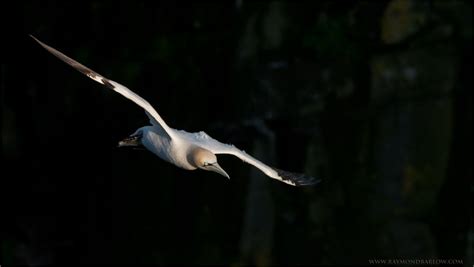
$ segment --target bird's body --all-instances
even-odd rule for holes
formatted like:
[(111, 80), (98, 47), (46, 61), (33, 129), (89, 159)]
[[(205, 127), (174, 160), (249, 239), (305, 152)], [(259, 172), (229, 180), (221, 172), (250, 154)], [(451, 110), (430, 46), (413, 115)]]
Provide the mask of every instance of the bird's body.
[(250, 164), (256, 167), (268, 176), (275, 179), (294, 186), (313, 185), (319, 181), (312, 177), (301, 174), (292, 173), (273, 168), (265, 164), (232, 145), (222, 143), (214, 139), (202, 131), (194, 133), (190, 133), (183, 130), (177, 130), (168, 126), (154, 108), (144, 99), (126, 87), (95, 72), (51, 47), (31, 36), (34, 39), (47, 50), (65, 62), (92, 79), (119, 93), (137, 104), (143, 108), (150, 120), (150, 126), (145, 126), (140, 128), (127, 138), (119, 142), (119, 146), (133, 146), (142, 145), (147, 149), (162, 159), (178, 167), (189, 170), (201, 169), (218, 173), (229, 178), (229, 175), (218, 165), (216, 155), (219, 154), (228, 154), (233, 155)]
[(193, 170), (197, 168), (191, 165), (186, 158), (188, 151), (188, 145), (178, 141), (174, 141), (160, 131), (156, 129), (156, 126), (151, 126), (147, 127), (144, 127), (141, 142), (143, 146), (155, 154), (162, 159), (179, 167), (188, 170)]

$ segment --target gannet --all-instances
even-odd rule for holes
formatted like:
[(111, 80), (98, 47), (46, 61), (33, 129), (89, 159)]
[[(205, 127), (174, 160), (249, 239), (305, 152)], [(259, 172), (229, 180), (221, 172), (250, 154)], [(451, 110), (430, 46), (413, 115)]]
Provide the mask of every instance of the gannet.
[(224, 144), (214, 139), (203, 131), (192, 133), (181, 130), (174, 129), (168, 126), (155, 109), (144, 99), (126, 87), (101, 75), (42, 42), (30, 35), (32, 38), (48, 51), (83, 74), (97, 82), (129, 99), (144, 109), (149, 119), (151, 125), (141, 127), (128, 137), (118, 143), (119, 147), (131, 146), (135, 147), (139, 146), (143, 146), (150, 151), (162, 159), (181, 168), (188, 170), (194, 170), (199, 169), (216, 172), (230, 179), (230, 176), (220, 166), (217, 161), (216, 154), (229, 154), (238, 157), (243, 161), (254, 166), (268, 176), (272, 178), (293, 186), (303, 186), (316, 184), (319, 180), (307, 175), (285, 171), (268, 166), (250, 155), (231, 144)]

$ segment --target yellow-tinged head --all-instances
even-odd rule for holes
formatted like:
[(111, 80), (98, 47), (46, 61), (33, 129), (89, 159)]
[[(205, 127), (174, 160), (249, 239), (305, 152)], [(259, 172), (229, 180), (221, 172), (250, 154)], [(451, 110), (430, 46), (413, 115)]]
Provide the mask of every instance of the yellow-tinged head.
[(208, 171), (212, 171), (220, 174), (230, 179), (229, 175), (221, 168), (217, 162), (217, 158), (215, 154), (208, 150), (200, 147), (195, 147), (190, 150), (188, 157), (188, 161), (197, 168), (199, 168)]

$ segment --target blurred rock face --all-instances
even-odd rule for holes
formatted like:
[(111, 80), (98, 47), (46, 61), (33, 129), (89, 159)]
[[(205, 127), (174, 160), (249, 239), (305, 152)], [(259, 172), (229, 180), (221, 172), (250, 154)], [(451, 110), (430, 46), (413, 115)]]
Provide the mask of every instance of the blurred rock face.
[(191, 131), (203, 130), (219, 140), (231, 143), (280, 168), (307, 173), (323, 179), (319, 187), (297, 190), (261, 178), (259, 172), (233, 158), (219, 157), (232, 179), (227, 181), (199, 172), (183, 172), (157, 159), (152, 154), (115, 149), (116, 142), (148, 121), (141, 109), (67, 68), (26, 40), (7, 55), (9, 64), (1, 65), (2, 141), (6, 185), (12, 219), (2, 244), (7, 264), (40, 264), (68, 262), (72, 259), (86, 263), (189, 263), (228, 265), (300, 265), (365, 264), (372, 258), (472, 258), (469, 241), (469, 192), (472, 176), (472, 113), (472, 4), (468, 1), (360, 1), (342, 5), (330, 0), (301, 3), (237, 1), (229, 4), (198, 3), (184, 6), (172, 2), (148, 3), (98, 3), (78, 5), (66, 2), (48, 5), (29, 3), (22, 6), (24, 30), (32, 33), (101, 73), (129, 87), (153, 104), (170, 126)]

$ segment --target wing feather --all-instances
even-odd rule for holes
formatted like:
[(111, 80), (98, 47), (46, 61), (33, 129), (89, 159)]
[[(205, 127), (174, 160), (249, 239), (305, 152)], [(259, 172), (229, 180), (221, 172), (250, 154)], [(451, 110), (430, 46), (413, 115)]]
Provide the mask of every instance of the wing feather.
[(206, 134), (206, 133), (202, 131), (197, 133), (190, 133), (181, 130), (176, 132), (178, 134), (184, 139), (196, 145), (204, 148), (216, 154), (229, 154), (237, 157), (243, 161), (257, 168), (269, 177), (294, 186), (304, 186), (317, 184), (320, 181), (313, 177), (302, 174), (285, 171), (271, 167), (267, 165), (231, 144), (224, 144)]
[(104, 85), (132, 101), (144, 109), (152, 124), (156, 126), (160, 126), (169, 136), (171, 138), (175, 137), (173, 131), (164, 121), (155, 109), (151, 105), (150, 103), (126, 87), (112, 80), (108, 79), (94, 71), (74, 60), (55, 49), (43, 43), (34, 37), (35, 36), (30, 35), (34, 40), (38, 42), (41, 46), (54, 55), (80, 72), (99, 83)]

